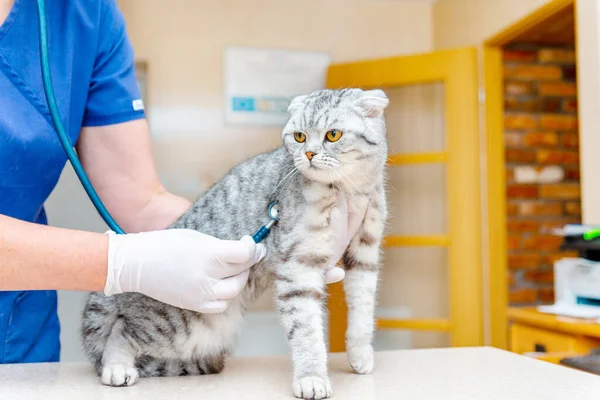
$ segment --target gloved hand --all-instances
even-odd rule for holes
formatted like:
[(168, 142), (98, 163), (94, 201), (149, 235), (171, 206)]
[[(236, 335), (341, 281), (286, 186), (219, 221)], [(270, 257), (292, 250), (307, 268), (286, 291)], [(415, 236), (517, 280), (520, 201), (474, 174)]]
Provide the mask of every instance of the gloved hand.
[(108, 263), (108, 275), (104, 293), (108, 296), (125, 292), (138, 292), (165, 303), (181, 308), (204, 313), (217, 313), (225, 310), (231, 300), (239, 294), (247, 283), (250, 268), (266, 255), (266, 247), (262, 244), (255, 244), (250, 236), (245, 236), (240, 240), (223, 240), (191, 230), (183, 229), (174, 229), (133, 234), (119, 235), (109, 232)]
[[(342, 193), (338, 200), (337, 206), (333, 208), (330, 215), (331, 221), (331, 226), (333, 233), (333, 243), (335, 243), (335, 260), (341, 259), (352, 238), (356, 235), (365, 217), (367, 207), (367, 203), (358, 207), (352, 205), (349, 207), (347, 200)], [(328, 270), (326, 277), (326, 283), (328, 284), (340, 281), (344, 278), (345, 274), (344, 270), (335, 266)]]

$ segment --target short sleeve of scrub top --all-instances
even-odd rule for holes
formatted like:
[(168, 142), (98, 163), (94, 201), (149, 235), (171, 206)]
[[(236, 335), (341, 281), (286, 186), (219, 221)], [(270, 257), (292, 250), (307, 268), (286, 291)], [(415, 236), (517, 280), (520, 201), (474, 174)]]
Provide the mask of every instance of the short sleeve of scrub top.
[[(125, 20), (114, 0), (46, 0), (51, 77), (61, 117), (73, 145), (77, 142), (81, 128), (108, 125), (144, 118), (144, 110), (135, 75), (134, 51), (127, 35)], [(43, 204), (55, 187), (66, 162), (66, 157), (56, 136), (50, 117), (41, 79), (36, 5), (34, 0), (15, 0), (9, 15), (0, 26), (0, 214), (26, 221), (41, 224), (48, 223)], [(60, 327), (57, 314), (57, 295), (55, 291), (0, 291), (0, 363), (37, 362), (51, 362), (60, 360)]]

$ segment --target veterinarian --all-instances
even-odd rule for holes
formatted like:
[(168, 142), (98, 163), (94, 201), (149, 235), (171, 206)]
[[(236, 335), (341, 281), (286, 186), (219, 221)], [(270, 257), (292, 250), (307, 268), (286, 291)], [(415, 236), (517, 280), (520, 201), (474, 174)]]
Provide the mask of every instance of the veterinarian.
[[(55, 0), (46, 3), (51, 67), (55, 92), (65, 124), (89, 177), (107, 208), (129, 235), (95, 233), (49, 227), (43, 205), (55, 186), (67, 160), (54, 131), (44, 94), (39, 64), (38, 32), (35, 2), (30, 0), (0, 0), (0, 363), (45, 362), (59, 361), (60, 348), (56, 290), (102, 291), (108, 295), (126, 292), (139, 292), (168, 304), (206, 313), (222, 312), (247, 283), (249, 269), (265, 256), (265, 248), (246, 237), (236, 241), (224, 241), (194, 231), (165, 229), (188, 209), (191, 202), (166, 191), (159, 181), (152, 156), (148, 127), (135, 77), (133, 50), (126, 32), (125, 21), (114, 0)], [(348, 213), (342, 201), (332, 215), (340, 249), (349, 242), (365, 212)], [(343, 270), (332, 268), (327, 277), (328, 284), (343, 279)]]

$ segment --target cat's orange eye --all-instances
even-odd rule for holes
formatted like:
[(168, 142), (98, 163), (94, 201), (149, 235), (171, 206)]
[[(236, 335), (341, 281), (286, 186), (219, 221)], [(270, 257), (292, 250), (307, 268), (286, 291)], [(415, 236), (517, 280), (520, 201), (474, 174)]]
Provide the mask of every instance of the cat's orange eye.
[(300, 143), (304, 143), (306, 141), (306, 137), (305, 133), (301, 132), (294, 132), (294, 137), (296, 141)]
[(339, 140), (342, 137), (343, 133), (342, 131), (335, 129), (330, 129), (326, 134), (326, 139), (330, 142), (335, 142)]

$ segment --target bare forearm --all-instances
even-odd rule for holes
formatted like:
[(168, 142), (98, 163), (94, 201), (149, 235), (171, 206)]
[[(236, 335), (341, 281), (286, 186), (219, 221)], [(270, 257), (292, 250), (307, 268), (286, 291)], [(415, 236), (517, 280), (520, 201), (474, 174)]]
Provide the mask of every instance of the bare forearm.
[(137, 212), (125, 217), (125, 224), (128, 228), (129, 233), (159, 230), (165, 229), (187, 211), (191, 204), (187, 199), (174, 195), (166, 191), (162, 190), (154, 195), (150, 201), (142, 208)]
[(77, 148), (83, 165), (92, 183), (109, 211), (123, 229), (129, 233), (134, 233), (162, 229), (166, 228), (186, 211), (190, 206), (190, 201), (174, 195), (165, 190), (161, 183), (154, 164), (151, 142), (146, 120), (136, 120), (129, 122), (101, 127), (87, 127), (82, 129)]
[(0, 290), (67, 290), (102, 291), (105, 285), (108, 260), (108, 236), (103, 234), (69, 230), (28, 223), (0, 215)]

